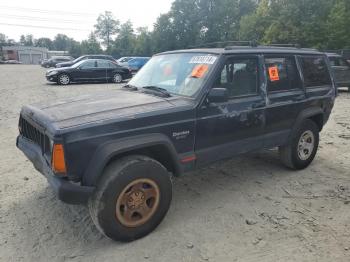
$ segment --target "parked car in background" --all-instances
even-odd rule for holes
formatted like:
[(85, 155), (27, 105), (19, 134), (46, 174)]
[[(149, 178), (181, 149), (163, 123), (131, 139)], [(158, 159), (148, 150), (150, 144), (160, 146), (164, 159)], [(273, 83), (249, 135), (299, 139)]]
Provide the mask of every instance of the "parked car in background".
[(128, 67), (128, 62), (133, 59), (137, 57), (123, 57), (119, 59), (118, 58), (117, 63), (122, 66)]
[(56, 64), (57, 69), (58, 68), (63, 67), (69, 67), (81, 61), (89, 59), (99, 59), (108, 60), (113, 62), (117, 62), (116, 61), (112, 56), (108, 55), (83, 55), (85, 56), (81, 56), (74, 60), (69, 62), (60, 63)]
[(7, 60), (3, 62), (6, 64), (21, 64), (23, 63), (17, 60)]
[(150, 59), (150, 57), (138, 57), (134, 58), (129, 61), (128, 62), (128, 66), (133, 73), (134, 73), (141, 69)]
[(111, 61), (103, 59), (90, 59), (86, 60), (83, 60), (77, 63), (70, 67), (65, 67), (53, 69), (46, 72), (46, 76), (47, 80), (51, 82), (55, 82), (61, 85), (67, 85), (73, 82), (95, 82), (99, 81), (104, 82), (110, 82), (120, 83), (126, 79), (131, 78), (131, 73), (129, 69), (124, 67), (119, 66), (116, 62)]
[(350, 92), (350, 63), (344, 58), (341, 55), (333, 53), (327, 53), (331, 66), (337, 87), (347, 87), (349, 92)]
[(41, 63), (41, 66), (46, 68), (55, 67), (57, 63), (69, 62), (73, 60), (74, 60), (74, 58), (70, 56), (56, 56), (47, 60), (43, 60)]

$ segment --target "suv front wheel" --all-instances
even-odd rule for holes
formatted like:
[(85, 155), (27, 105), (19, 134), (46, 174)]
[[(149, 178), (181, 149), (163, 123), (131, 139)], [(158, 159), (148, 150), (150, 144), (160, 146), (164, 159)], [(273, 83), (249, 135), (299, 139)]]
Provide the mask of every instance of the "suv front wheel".
[(91, 216), (94, 223), (101, 233), (114, 240), (121, 241), (131, 241), (142, 237), (148, 234), (158, 226), (168, 211), (172, 197), (172, 184), (170, 175), (164, 166), (157, 161), (148, 157), (135, 155), (125, 157), (114, 162), (107, 166), (97, 186), (96, 191), (88, 203)]
[(300, 170), (306, 168), (313, 160), (316, 154), (318, 148), (319, 140), (319, 129), (315, 122), (311, 120), (307, 119), (302, 122), (296, 130), (292, 133), (292, 137), (290, 143), (285, 146), (281, 146), (279, 149), (281, 159), (284, 164), (288, 167), (292, 169)]

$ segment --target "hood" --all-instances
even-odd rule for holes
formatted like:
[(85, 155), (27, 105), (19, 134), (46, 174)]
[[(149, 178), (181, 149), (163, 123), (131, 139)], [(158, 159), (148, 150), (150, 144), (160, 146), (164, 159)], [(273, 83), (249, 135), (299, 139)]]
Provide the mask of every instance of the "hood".
[[(163, 98), (139, 92), (135, 92), (119, 89), (101, 93), (86, 95), (71, 99), (66, 99), (50, 102), (26, 106), (22, 108), (22, 115), (29, 117), (36, 123), (49, 129), (51, 125), (54, 131), (84, 125), (91, 123), (105, 121), (113, 119), (117, 119), (121, 121), (127, 119), (132, 119), (141, 114), (149, 114), (153, 111), (163, 111), (175, 107), (174, 103)], [(174, 100), (182, 99), (173, 97)]]
[(74, 64), (73, 63), (72, 61), (68, 62), (57, 63), (56, 66), (64, 67), (68, 67)]
[(60, 68), (55, 68), (47, 70), (46, 74), (47, 72), (47, 74), (51, 72), (55, 71), (59, 72), (64, 71), (68, 69), (70, 69), (70, 67), (58, 67)]

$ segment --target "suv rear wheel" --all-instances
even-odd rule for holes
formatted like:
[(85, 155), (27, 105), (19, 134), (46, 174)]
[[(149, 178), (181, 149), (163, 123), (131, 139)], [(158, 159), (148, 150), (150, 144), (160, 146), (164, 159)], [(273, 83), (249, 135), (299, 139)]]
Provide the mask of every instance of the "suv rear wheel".
[(307, 119), (301, 123), (299, 127), (293, 132), (291, 142), (287, 145), (279, 148), (280, 156), (282, 161), (287, 167), (298, 170), (306, 168), (313, 160), (316, 154), (318, 148), (319, 140), (319, 131), (318, 127), (314, 121)]
[(168, 211), (172, 197), (172, 185), (170, 176), (165, 167), (155, 160), (145, 156), (129, 156), (114, 162), (107, 166), (93, 196), (89, 201), (89, 208), (91, 216), (95, 224), (101, 233), (114, 240), (121, 241), (131, 241), (142, 237), (148, 234), (158, 226)]

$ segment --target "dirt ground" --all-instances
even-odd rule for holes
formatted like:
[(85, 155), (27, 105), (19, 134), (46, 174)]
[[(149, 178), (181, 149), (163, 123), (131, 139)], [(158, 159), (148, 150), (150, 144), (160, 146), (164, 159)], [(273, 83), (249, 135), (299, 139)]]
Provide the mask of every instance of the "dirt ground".
[(61, 87), (46, 83), (44, 76), (45, 70), (37, 66), (13, 65), (0, 65), (0, 212), (0, 261), (188, 261), (257, 261), (261, 262), (282, 261), (350, 261), (350, 93), (341, 92), (330, 120), (322, 132), (319, 152), (312, 165), (305, 170), (297, 172), (288, 170), (281, 165), (276, 150), (260, 152), (222, 162), (174, 180), (174, 194), (171, 208), (165, 219), (153, 233), (143, 239), (127, 244), (114, 242), (102, 236), (93, 225), (86, 207), (66, 205), (58, 200), (42, 175), (35, 171), (31, 164), (15, 146), (15, 140), (18, 133), (17, 125), (19, 112), (22, 105), (43, 100), (49, 100), (115, 88), (116, 84), (89, 84)]

